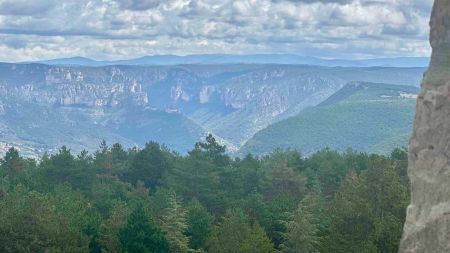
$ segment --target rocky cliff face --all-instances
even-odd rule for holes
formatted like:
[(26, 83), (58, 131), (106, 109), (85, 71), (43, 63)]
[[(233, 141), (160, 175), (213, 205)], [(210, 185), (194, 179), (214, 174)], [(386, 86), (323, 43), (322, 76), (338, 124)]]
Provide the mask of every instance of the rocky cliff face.
[[(107, 66), (97, 67), (75, 66), (53, 66), (41, 64), (12, 64), (0, 63), (0, 154), (10, 145), (24, 144), (32, 149), (38, 148), (38, 153), (77, 141), (76, 151), (97, 146), (101, 139), (132, 145), (151, 140), (162, 142), (179, 151), (192, 147), (197, 138), (208, 131), (223, 140), (230, 150), (237, 149), (256, 132), (279, 120), (295, 115), (304, 109), (318, 104), (350, 81), (384, 82), (407, 85), (417, 85), (422, 77), (423, 68), (333, 68), (293, 65), (256, 65), (252, 64), (220, 65), (140, 66)], [(191, 135), (180, 147), (179, 139), (186, 135)], [(86, 139), (91, 145), (86, 145)]]
[(416, 115), (413, 135), (410, 141), (409, 154), (409, 176), (411, 180), (412, 198), (407, 214), (403, 237), (400, 248), (400, 252), (450, 252), (450, 97), (450, 0), (436, 0), (432, 14), (431, 23), (430, 42), (433, 49), (432, 59), (429, 69), (424, 78), (422, 85), (422, 92), (418, 98)]

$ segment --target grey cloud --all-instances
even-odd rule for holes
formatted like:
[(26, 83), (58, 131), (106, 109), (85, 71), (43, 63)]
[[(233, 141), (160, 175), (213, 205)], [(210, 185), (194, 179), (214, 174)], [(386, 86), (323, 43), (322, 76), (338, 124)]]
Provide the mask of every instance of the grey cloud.
[(52, 0), (33, 1), (21, 0), (0, 0), (0, 15), (9, 15), (32, 16), (43, 15), (53, 8), (55, 2)]
[(162, 3), (161, 0), (116, 0), (122, 8), (123, 8), (136, 11), (141, 11), (155, 8), (159, 6)]
[[(208, 52), (215, 53), (275, 52), (316, 54), (327, 57), (337, 57), (341, 54), (351, 57), (373, 54), (387, 56), (397, 49), (399, 54), (425, 54), (430, 50), (425, 38), (428, 31), (428, 18), (432, 0), (330, 0), (176, 0), (114, 0), (114, 2), (99, 0), (59, 0), (64, 3), (49, 7), (49, 1), (0, 0), (0, 54), (4, 58), (34, 58), (47, 55), (52, 56), (81, 55), (102, 58), (112, 57), (125, 58), (155, 53), (180, 53), (184, 54)], [(6, 42), (2, 37), (13, 38)], [(4, 3), (16, 3), (8, 6)]]
[(102, 31), (96, 32), (89, 31), (83, 30), (50, 30), (38, 29), (40, 30), (32, 29), (24, 29), (4, 28), (0, 28), (0, 33), (3, 34), (29, 35), (48, 36), (92, 36), (96, 37), (103, 36), (107, 36), (104, 34), (100, 32)]
[(56, 36), (63, 37), (84, 37), (85, 40), (89, 40), (89, 37), (101, 39), (114, 40), (136, 40), (148, 38), (148, 36), (143, 36), (138, 34), (134, 35), (127, 35), (129, 34), (121, 35), (113, 34), (106, 31), (77, 30), (37, 30), (29, 29), (31, 30), (23, 29), (6, 29), (0, 28), (0, 34), (9, 35), (29, 35), (47, 37), (52, 37)]
[(4, 40), (0, 40), (0, 42), (4, 44), (8, 47), (12, 49), (22, 49), (27, 47), (28, 43), (25, 41), (20, 39), (10, 38), (5, 38)]
[(114, 19), (109, 22), (110, 24), (110, 28), (113, 30), (117, 30), (124, 29), (128, 26), (127, 22), (126, 22), (122, 20)]

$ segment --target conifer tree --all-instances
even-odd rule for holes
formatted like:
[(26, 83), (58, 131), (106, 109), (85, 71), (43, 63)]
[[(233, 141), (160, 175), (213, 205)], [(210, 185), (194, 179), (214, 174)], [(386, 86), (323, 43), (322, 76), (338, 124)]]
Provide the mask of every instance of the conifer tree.
[(298, 207), (294, 212), (290, 220), (287, 225), (287, 231), (284, 236), (285, 236), (285, 242), (282, 246), (282, 252), (287, 253), (311, 253), (318, 252), (318, 243), (319, 241), (317, 235), (318, 231), (316, 221), (314, 215), (314, 210), (316, 206), (318, 201), (317, 196), (307, 195), (301, 202)]
[(58, 203), (53, 202), (47, 195), (33, 191), (29, 191), (21, 185), (18, 185), (10, 192), (0, 198), (0, 252), (10, 253), (15, 252), (21, 253), (30, 252), (88, 252), (89, 237), (81, 233), (78, 229), (72, 226), (72, 217), (69, 217), (68, 213), (54, 210)]
[(164, 236), (163, 232), (152, 222), (148, 218), (142, 206), (137, 206), (130, 215), (124, 228), (121, 229), (119, 233), (119, 239), (121, 243), (123, 250), (127, 253), (165, 253), (169, 252), (169, 245), (167, 241)]
[(213, 220), (212, 216), (206, 209), (198, 200), (194, 198), (188, 205), (187, 218), (187, 222), (188, 226), (185, 234), (189, 237), (189, 244), (193, 249), (197, 249), (204, 248), (206, 239), (208, 238), (211, 232), (212, 228), (211, 228)]
[(247, 223), (247, 217), (241, 209), (233, 209), (227, 211), (223, 220), (219, 226), (215, 227), (213, 234), (209, 243), (209, 248), (208, 252), (213, 253), (221, 253), (240, 252), (242, 242), (246, 238), (250, 231), (250, 227)]
[(169, 244), (170, 252), (173, 253), (183, 253), (188, 251), (189, 247), (189, 240), (185, 233), (188, 226), (186, 219), (187, 212), (183, 208), (180, 203), (180, 201), (175, 192), (169, 190), (169, 194), (167, 200), (167, 206), (164, 210), (162, 218), (162, 222), (161, 229), (165, 232), (166, 238)]
[(360, 176), (355, 173), (350, 173), (344, 181), (331, 204), (332, 206), (331, 214), (333, 218), (330, 227), (329, 236), (325, 242), (326, 246), (324, 251), (327, 252), (345, 253), (350, 252), (361, 252), (362, 248), (366, 253), (377, 252), (376, 246), (374, 243), (376, 228), (376, 221), (373, 210), (371, 207), (370, 199), (366, 197), (366, 186)]
[(255, 223), (252, 227), (250, 231), (245, 238), (242, 243), (240, 249), (240, 253), (271, 253), (275, 252), (275, 250), (273, 246), (273, 244), (267, 236), (264, 230), (259, 224)]
[(19, 174), (23, 172), (26, 167), (26, 163), (24, 159), (20, 156), (18, 150), (14, 149), (15, 148), (10, 148), (6, 153), (4, 157), (4, 159), (0, 159), (0, 169), (2, 169), (6, 175), (7, 175), (13, 178), (17, 177)]

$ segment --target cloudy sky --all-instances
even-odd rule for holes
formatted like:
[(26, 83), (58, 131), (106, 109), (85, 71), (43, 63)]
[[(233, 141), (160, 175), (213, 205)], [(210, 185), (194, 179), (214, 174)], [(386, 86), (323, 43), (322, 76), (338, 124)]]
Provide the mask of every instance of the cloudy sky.
[(126, 59), (145, 55), (162, 54), (176, 54), (180, 55), (210, 53), (285, 53), (332, 58), (363, 58), (405, 56), (428, 56), (430, 52), (428, 41), (428, 22), (433, 0), (0, 0), (0, 61), (24, 61), (76, 56), (82, 56), (98, 59)]

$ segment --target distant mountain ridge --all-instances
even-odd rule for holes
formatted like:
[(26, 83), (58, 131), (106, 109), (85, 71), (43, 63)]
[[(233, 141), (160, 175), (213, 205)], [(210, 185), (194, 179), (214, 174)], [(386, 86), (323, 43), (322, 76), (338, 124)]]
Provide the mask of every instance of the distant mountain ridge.
[(94, 150), (103, 138), (109, 143), (119, 141), (128, 147), (152, 140), (165, 144), (176, 151), (184, 153), (209, 132), (213, 134), (234, 153), (257, 132), (274, 123), (296, 115), (307, 108), (316, 106), (334, 94), (348, 83), (356, 81), (418, 86), (425, 68), (400, 68), (378, 67), (363, 68), (349, 67), (334, 67), (276, 64), (199, 64), (168, 66), (135, 66), (129, 65), (107, 66), (73, 66), (38, 64), (16, 64), (0, 63), (0, 153), (10, 145), (19, 145), (23, 149), (39, 155), (46, 150), (54, 150), (65, 143), (78, 152), (83, 149)]
[(52, 65), (79, 66), (100, 66), (123, 65), (139, 65), (162, 66), (175, 65), (198, 64), (203, 64), (207, 65), (214, 64), (286, 64), (307, 65), (337, 67), (404, 67), (427, 67), (429, 63), (429, 57), (409, 57), (383, 58), (356, 60), (332, 59), (327, 59), (289, 54), (251, 54), (247, 55), (225, 54), (201, 54), (197, 55), (188, 55), (184, 56), (172, 55), (160, 55), (146, 56), (138, 58), (125, 60), (105, 61), (99, 61), (87, 58), (81, 57), (64, 58), (38, 61), (33, 62)]

